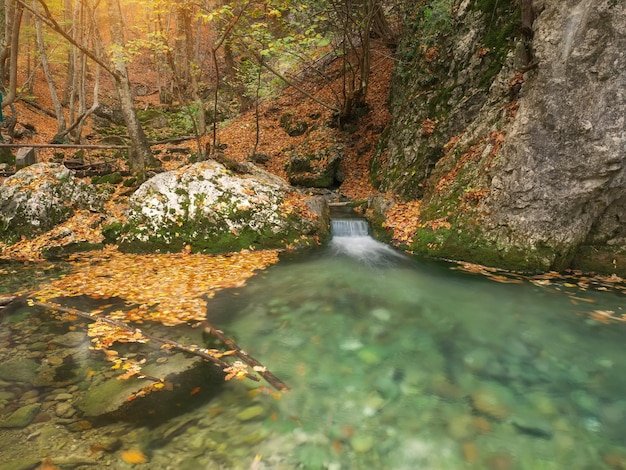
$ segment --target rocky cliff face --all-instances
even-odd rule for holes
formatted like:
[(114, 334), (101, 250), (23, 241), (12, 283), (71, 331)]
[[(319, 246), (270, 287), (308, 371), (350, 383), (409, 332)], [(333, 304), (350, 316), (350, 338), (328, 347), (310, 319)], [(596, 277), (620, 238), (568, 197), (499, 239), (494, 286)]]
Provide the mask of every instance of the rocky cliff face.
[[(626, 275), (626, 3), (616, 0), (534, 0), (532, 29), (524, 28), (520, 18), (530, 12), (511, 5), (516, 2), (435, 0), (417, 5), (415, 20), (408, 18), (409, 27), (400, 48), (401, 63), (396, 73), (392, 103), (395, 118), (374, 167), (381, 188), (394, 190), (406, 199), (422, 197), (422, 225), (416, 234), (412, 248), (422, 252), (517, 269), (550, 269), (579, 268)], [(428, 37), (428, 28), (437, 29), (450, 24), (449, 32)], [(439, 12), (439, 23), (433, 26), (434, 12)]]

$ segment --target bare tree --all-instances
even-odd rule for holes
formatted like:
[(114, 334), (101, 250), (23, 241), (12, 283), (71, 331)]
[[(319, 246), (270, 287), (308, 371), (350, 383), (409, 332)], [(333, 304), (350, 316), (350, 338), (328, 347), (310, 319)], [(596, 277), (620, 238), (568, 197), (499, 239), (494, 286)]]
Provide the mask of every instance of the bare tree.
[[(34, 20), (39, 58), (49, 89), (55, 112), (57, 121), (57, 137), (66, 130), (66, 121), (62, 104), (56, 89), (55, 82), (49, 64), (47, 51), (45, 46), (42, 26), (42, 22), (38, 16), (34, 16)], [(33, 8), (38, 12), (38, 7), (37, 3), (34, 3)], [(57, 138), (54, 139), (56, 142)]]

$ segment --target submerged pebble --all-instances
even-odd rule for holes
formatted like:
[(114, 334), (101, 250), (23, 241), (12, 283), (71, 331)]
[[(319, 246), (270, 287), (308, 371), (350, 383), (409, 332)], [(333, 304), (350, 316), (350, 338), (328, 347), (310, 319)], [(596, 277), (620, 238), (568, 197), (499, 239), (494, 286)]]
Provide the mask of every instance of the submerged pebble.
[(366, 453), (370, 451), (373, 447), (375, 443), (373, 436), (366, 434), (362, 434), (358, 433), (350, 438), (350, 444), (353, 450), (358, 453)]
[(266, 411), (264, 407), (260, 405), (253, 405), (237, 413), (236, 417), (238, 421), (244, 422), (253, 420), (261, 417), (265, 415)]

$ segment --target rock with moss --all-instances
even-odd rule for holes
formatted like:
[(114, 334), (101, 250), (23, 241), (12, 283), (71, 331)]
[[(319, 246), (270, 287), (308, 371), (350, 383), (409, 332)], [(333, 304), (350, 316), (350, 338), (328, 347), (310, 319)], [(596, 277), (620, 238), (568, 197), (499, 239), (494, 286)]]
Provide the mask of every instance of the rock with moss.
[(317, 188), (330, 188), (339, 185), (343, 180), (343, 176), (340, 171), (340, 165), (345, 150), (342, 144), (337, 144), (309, 150), (306, 143), (301, 148), (292, 152), (289, 160), (286, 166), (286, 170), (288, 177), (290, 183), (297, 186)]
[(291, 112), (287, 112), (282, 115), (280, 119), (281, 126), (290, 137), (296, 137), (304, 134), (308, 130), (309, 126), (305, 120), (298, 118), (295, 114)]
[(74, 177), (73, 172), (61, 164), (49, 163), (38, 163), (21, 170), (5, 180), (0, 187), (0, 240), (7, 242), (14, 242), (23, 236), (30, 237), (48, 230), (70, 218), (75, 209), (87, 209), (97, 211), (102, 209), (103, 203), (102, 197), (98, 195), (92, 186)]
[(212, 252), (237, 251), (244, 248), (268, 248), (284, 246), (303, 236), (314, 236), (323, 234), (328, 222), (306, 210), (300, 210), (289, 198), (293, 190), (285, 181), (250, 164), (246, 174), (235, 173), (216, 161), (211, 160), (190, 165), (174, 171), (159, 174), (144, 183), (131, 198), (127, 221), (120, 229), (120, 248), (129, 251), (179, 251), (188, 245), (195, 251)]
[[(389, 152), (375, 161), (376, 179), (382, 190), (393, 190), (406, 199), (421, 198), (421, 224), (414, 235), (411, 249), (426, 254), (527, 271), (574, 268), (626, 275), (626, 133), (624, 125), (626, 106), (621, 86), (626, 76), (626, 35), (626, 6), (621, 2), (586, 2), (547, 0), (536, 10), (530, 38), (524, 30), (518, 8), (512, 2), (443, 0), (439, 2), (422, 2), (414, 8), (429, 9), (430, 14), (408, 18), (413, 26), (399, 52), (405, 58), (396, 69), (392, 95), (393, 119), (386, 141), (378, 147)], [(447, 36), (428, 35), (429, 21), (452, 21), (455, 33)], [(434, 11), (447, 3), (454, 8)]]

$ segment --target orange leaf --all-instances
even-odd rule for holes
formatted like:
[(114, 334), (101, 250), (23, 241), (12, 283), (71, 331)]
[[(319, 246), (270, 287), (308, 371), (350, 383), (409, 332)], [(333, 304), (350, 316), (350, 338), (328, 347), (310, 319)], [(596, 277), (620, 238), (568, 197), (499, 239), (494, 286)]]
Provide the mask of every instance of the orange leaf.
[(120, 456), (124, 462), (132, 464), (138, 464), (147, 462), (148, 460), (147, 456), (141, 451), (137, 449), (131, 449), (125, 450), (120, 452)]

